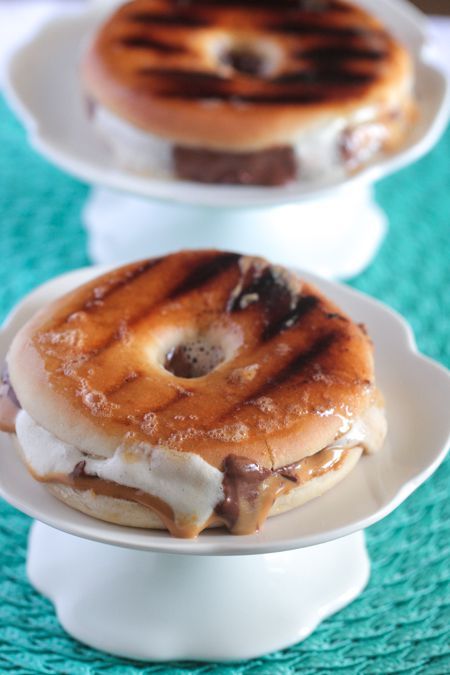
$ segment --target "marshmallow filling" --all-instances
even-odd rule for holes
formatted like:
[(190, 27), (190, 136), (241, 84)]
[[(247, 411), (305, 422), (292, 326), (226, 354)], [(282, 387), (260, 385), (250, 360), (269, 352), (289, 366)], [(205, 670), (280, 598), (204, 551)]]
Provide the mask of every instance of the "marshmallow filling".
[(101, 105), (92, 103), (91, 115), (94, 126), (110, 148), (119, 167), (141, 174), (148, 174), (161, 178), (176, 178), (204, 183), (273, 186), (281, 185), (291, 182), (343, 177), (368, 163), (387, 147), (397, 144), (406, 130), (408, 119), (408, 104), (400, 105), (382, 113), (375, 107), (368, 106), (359, 110), (348, 118), (340, 117), (328, 119), (305, 129), (292, 144), (281, 145), (253, 151), (231, 152), (199, 147), (190, 147), (176, 144), (133, 126)]
[(16, 432), (25, 462), (35, 478), (41, 482), (65, 484), (77, 490), (92, 490), (95, 494), (111, 496), (136, 502), (154, 511), (174, 536), (194, 537), (208, 526), (223, 524), (235, 534), (246, 534), (256, 531), (262, 525), (276, 498), (327, 472), (340, 468), (352, 448), (363, 447), (366, 452), (373, 452), (379, 448), (385, 435), (384, 410), (374, 406), (352, 424), (351, 428), (323, 450), (294, 464), (274, 470), (264, 468), (247, 458), (231, 454), (225, 459), (222, 470), (215, 468), (196, 454), (176, 451), (141, 443), (131, 447), (122, 445), (107, 459), (83, 452), (74, 446), (64, 442), (42, 427), (24, 410), (19, 410), (16, 419)]

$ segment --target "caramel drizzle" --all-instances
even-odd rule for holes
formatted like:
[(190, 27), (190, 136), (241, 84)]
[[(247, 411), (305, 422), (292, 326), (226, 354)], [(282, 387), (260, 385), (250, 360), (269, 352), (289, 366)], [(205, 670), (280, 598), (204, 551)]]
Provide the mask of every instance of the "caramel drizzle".
[(136, 503), (147, 508), (159, 517), (172, 536), (182, 538), (195, 538), (201, 530), (187, 519), (183, 520), (177, 520), (171, 507), (161, 499), (144, 491), (119, 484), (115, 482), (84, 473), (84, 462), (80, 462), (70, 475), (55, 473), (42, 476), (37, 474), (27, 465), (30, 472), (36, 480), (42, 483), (57, 484), (62, 484), (78, 491), (91, 491), (97, 495), (114, 498)]
[(251, 534), (260, 530), (277, 498), (290, 492), (308, 481), (319, 477), (332, 470), (337, 470), (342, 464), (348, 453), (345, 449), (325, 449), (317, 453), (291, 465), (274, 470), (266, 469), (246, 458), (233, 455), (229, 455), (224, 462), (224, 485), (225, 499), (216, 507), (215, 512), (220, 522), (228, 528), (233, 534), (240, 535)]
[(80, 491), (91, 491), (95, 494), (133, 502), (149, 509), (158, 516), (172, 536), (182, 538), (195, 538), (203, 530), (211, 526), (224, 525), (232, 534), (239, 535), (252, 534), (262, 527), (276, 499), (308, 481), (321, 476), (329, 471), (338, 469), (346, 457), (348, 451), (341, 449), (325, 449), (315, 455), (306, 458), (294, 464), (275, 470), (266, 469), (246, 458), (229, 454), (224, 463), (224, 475), (223, 484), (225, 499), (215, 507), (214, 513), (206, 523), (199, 524), (190, 519), (176, 517), (171, 507), (163, 500), (142, 490), (126, 486), (85, 473), (85, 461), (79, 462), (70, 475), (56, 473), (40, 476), (29, 467), (30, 472), (37, 481), (44, 483), (59, 483)]

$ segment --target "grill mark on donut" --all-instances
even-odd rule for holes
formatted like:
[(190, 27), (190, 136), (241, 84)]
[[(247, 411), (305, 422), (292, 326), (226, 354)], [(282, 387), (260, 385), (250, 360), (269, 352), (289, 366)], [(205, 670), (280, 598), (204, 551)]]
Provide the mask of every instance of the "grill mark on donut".
[(178, 81), (182, 82), (189, 78), (189, 86), (197, 84), (208, 84), (225, 83), (229, 81), (229, 79), (217, 73), (205, 71), (197, 71), (185, 69), (171, 69), (152, 67), (145, 67), (137, 69), (139, 75), (158, 78), (171, 78)]
[(297, 354), (273, 377), (257, 392), (256, 396), (260, 396), (274, 388), (286, 383), (290, 379), (294, 376), (299, 374), (303, 370), (314, 362), (326, 352), (339, 338), (341, 334), (337, 331), (332, 331), (319, 337), (308, 349)]
[[(119, 21), (131, 28), (145, 27), (165, 28), (164, 38), (132, 34), (118, 39), (124, 50), (149, 50), (162, 55), (187, 51), (178, 38), (178, 28), (187, 28), (193, 31), (211, 26), (234, 30), (239, 17), (252, 10), (251, 23), (242, 24), (257, 31), (298, 37), (297, 49), (292, 46), (292, 58), (306, 61), (305, 67), (294, 72), (280, 72), (274, 77), (269, 77), (266, 69), (250, 74), (236, 68), (225, 74), (207, 70), (174, 68), (142, 63), (142, 58), (136, 59), (132, 73), (138, 78), (135, 86), (144, 92), (148, 90), (158, 97), (175, 100), (198, 101), (220, 101), (236, 105), (312, 105), (356, 96), (380, 76), (380, 65), (389, 58), (389, 37), (378, 24), (370, 25), (364, 11), (339, 0), (284, 0), (276, 8), (271, 0), (263, 0), (259, 3), (251, 0), (186, 0), (177, 1), (167, 1), (157, 8), (150, 2), (136, 2), (122, 8)], [(170, 32), (174, 29), (174, 45), (170, 41)], [(250, 75), (252, 79), (252, 87), (247, 86)], [(342, 21), (342, 14), (347, 14), (346, 21)], [(365, 66), (363, 71), (357, 67), (361, 64)]]
[[(214, 99), (228, 101), (235, 104), (244, 103), (276, 104), (291, 103), (310, 103), (328, 99), (334, 95), (344, 96), (354, 94), (356, 89), (368, 84), (376, 78), (376, 72), (358, 72), (340, 67), (338, 62), (335, 66), (316, 66), (314, 64), (297, 71), (282, 74), (265, 81), (273, 89), (248, 94), (242, 93), (236, 87), (231, 79), (222, 75), (206, 71), (197, 71), (177, 69), (151, 68), (144, 67), (137, 70), (138, 75), (149, 80), (154, 91), (158, 96), (188, 100), (206, 99)], [(323, 85), (335, 85), (332, 89), (325, 90)]]
[(232, 296), (228, 301), (226, 310), (230, 312), (236, 312), (245, 308), (241, 305), (247, 296), (256, 295), (258, 304), (264, 307), (265, 311), (274, 312), (281, 304), (281, 312), (283, 312), (283, 307), (289, 307), (291, 300), (291, 294), (285, 283), (279, 283), (271, 267), (266, 267), (259, 275), (254, 269), (250, 270), (250, 278), (244, 282), (242, 289), (236, 296)]
[[(189, 271), (185, 278), (165, 294), (150, 304), (142, 308), (140, 312), (127, 322), (127, 330), (135, 326), (156, 307), (166, 300), (172, 300), (199, 288), (211, 281), (231, 267), (239, 262), (241, 255), (233, 253), (223, 253), (205, 261), (200, 262), (194, 269)], [(101, 297), (101, 301), (110, 296), (118, 289), (127, 285), (152, 268), (164, 258), (160, 258), (143, 264), (138, 268), (133, 270), (117, 281), (111, 289), (107, 289)], [(104, 343), (84, 355), (86, 361), (96, 357), (122, 339), (121, 329), (113, 333)], [(91, 301), (94, 308), (96, 298), (92, 296), (87, 302)]]
[(231, 253), (223, 253), (202, 264), (189, 273), (185, 279), (173, 289), (170, 292), (166, 298), (172, 299), (196, 289), (211, 281), (223, 272), (238, 263), (241, 257), (239, 254)]
[(268, 379), (257, 389), (239, 399), (232, 404), (231, 407), (223, 411), (214, 422), (216, 424), (227, 419), (244, 406), (268, 394), (273, 390), (285, 384), (294, 377), (299, 375), (302, 371), (315, 364), (330, 348), (341, 337), (341, 333), (336, 330), (333, 330), (318, 337), (308, 348), (294, 354), (288, 362), (277, 372)]
[(105, 390), (105, 396), (110, 396), (116, 394), (120, 391), (131, 382), (134, 382), (141, 377), (142, 377), (142, 373), (134, 372), (129, 373), (121, 380), (116, 384)]
[(298, 324), (300, 320), (316, 307), (319, 303), (317, 296), (311, 295), (304, 296), (301, 296), (297, 302), (295, 307), (282, 317), (280, 320), (269, 323), (265, 328), (261, 336), (262, 341), (266, 342), (274, 338), (284, 331), (292, 328)]
[(387, 58), (387, 51), (379, 49), (372, 49), (344, 46), (319, 46), (303, 50), (299, 50), (294, 53), (295, 58), (313, 59), (316, 62), (323, 62), (328, 63), (334, 59), (341, 60), (357, 59), (363, 61), (379, 61)]
[(135, 11), (127, 15), (127, 19), (134, 23), (147, 25), (168, 26), (175, 28), (179, 27), (184, 28), (186, 27), (191, 28), (205, 27), (211, 24), (206, 18), (187, 14), (161, 14), (143, 11), (139, 12)]
[(358, 26), (338, 25), (316, 22), (294, 21), (276, 23), (267, 26), (267, 31), (303, 36), (309, 36), (340, 37), (353, 38), (358, 37), (360, 38), (371, 39), (374, 35), (379, 34), (379, 31), (365, 29)]
[(101, 286), (94, 288), (94, 289), (91, 295), (80, 308), (80, 310), (88, 312), (97, 307), (99, 302), (102, 302), (124, 287), (131, 284), (135, 281), (158, 265), (162, 260), (162, 258), (156, 258), (147, 260), (137, 267), (126, 272), (123, 277), (121, 277), (114, 282), (103, 289)]
[(335, 84), (353, 85), (366, 84), (374, 79), (374, 73), (364, 73), (342, 70), (332, 67), (316, 70), (312, 69), (296, 71), (284, 74), (273, 79), (272, 82), (278, 84), (315, 84), (319, 85), (328, 83)]
[[(225, 311), (232, 313), (243, 311), (248, 307), (258, 305), (264, 315), (264, 324), (260, 338), (262, 342), (267, 342), (286, 330), (294, 327), (305, 316), (319, 304), (319, 298), (312, 294), (300, 296), (292, 308), (292, 292), (282, 278), (277, 277), (269, 266), (259, 275), (251, 278), (243, 287), (237, 296), (230, 296)], [(246, 298), (251, 298), (250, 302), (246, 303)]]
[(176, 45), (167, 43), (148, 36), (128, 36), (119, 39), (117, 42), (122, 47), (134, 49), (143, 49), (161, 52), (161, 53), (174, 54), (183, 54), (187, 52), (187, 48), (182, 45)]
[(241, 400), (235, 407), (239, 407), (250, 401), (265, 395), (275, 388), (285, 384), (291, 379), (299, 374), (306, 368), (314, 363), (329, 350), (329, 349), (339, 338), (341, 334), (337, 331), (332, 331), (319, 337), (306, 349), (294, 355), (282, 368), (259, 388), (246, 398)]

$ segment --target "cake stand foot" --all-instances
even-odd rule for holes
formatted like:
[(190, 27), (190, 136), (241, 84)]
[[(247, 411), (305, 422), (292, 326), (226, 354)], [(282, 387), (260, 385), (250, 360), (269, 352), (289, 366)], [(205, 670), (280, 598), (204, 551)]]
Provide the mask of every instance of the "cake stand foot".
[(100, 188), (94, 189), (86, 205), (83, 215), (89, 238), (88, 247), (93, 262), (103, 264), (115, 264), (185, 248), (214, 248), (264, 256), (275, 262), (308, 270), (329, 278), (348, 278), (361, 272), (371, 261), (379, 247), (386, 229), (386, 217), (373, 200), (372, 190), (366, 186), (356, 186), (313, 201), (261, 208), (216, 208), (152, 201)]
[(32, 585), (54, 603), (61, 624), (70, 635), (92, 647), (118, 655), (135, 659), (159, 661), (184, 659), (220, 661), (247, 659), (286, 647), (307, 637), (321, 620), (343, 607), (357, 597), (367, 583), (370, 568), (362, 531), (325, 544), (295, 551), (247, 556), (195, 556), (155, 553), (117, 547), (78, 538), (36, 522), (30, 533), (27, 570)]

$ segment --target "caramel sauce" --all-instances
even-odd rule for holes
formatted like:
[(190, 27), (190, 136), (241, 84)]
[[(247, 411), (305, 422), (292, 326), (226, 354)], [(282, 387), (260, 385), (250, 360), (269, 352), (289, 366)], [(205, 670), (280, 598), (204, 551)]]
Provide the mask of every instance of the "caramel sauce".
[(251, 534), (258, 531), (265, 521), (276, 499), (307, 482), (328, 472), (339, 468), (346, 457), (348, 451), (341, 449), (326, 449), (297, 463), (275, 470), (266, 469), (246, 458), (233, 455), (228, 456), (224, 463), (224, 477), (223, 484), (225, 495), (224, 501), (217, 505), (213, 514), (206, 523), (197, 523), (188, 518), (177, 518), (172, 509), (165, 501), (142, 490), (126, 486), (85, 473), (85, 462), (79, 462), (70, 475), (54, 473), (41, 476), (29, 469), (35, 479), (43, 483), (59, 483), (80, 491), (91, 491), (95, 494), (137, 503), (149, 509), (158, 516), (172, 536), (182, 538), (195, 538), (203, 530), (210, 526), (224, 525), (232, 534), (239, 535)]
[(225, 500), (216, 507), (215, 511), (219, 521), (227, 527), (234, 534), (251, 534), (259, 530), (265, 521), (273, 504), (279, 496), (285, 495), (308, 481), (320, 477), (329, 471), (339, 469), (347, 455), (347, 451), (342, 449), (325, 449), (313, 455), (305, 458), (297, 463), (272, 471), (261, 467), (246, 458), (230, 455), (224, 463), (224, 469), (225, 477), (223, 482), (225, 494)]
[(177, 519), (172, 509), (166, 502), (155, 496), (138, 489), (118, 484), (118, 483), (93, 476), (84, 473), (84, 469), (78, 469), (78, 464), (74, 471), (68, 475), (56, 473), (40, 476), (35, 473), (28, 467), (34, 478), (43, 483), (59, 483), (80, 491), (91, 491), (97, 495), (110, 497), (136, 503), (149, 509), (159, 517), (172, 536), (182, 538), (195, 538), (203, 528), (198, 526), (188, 519)]

